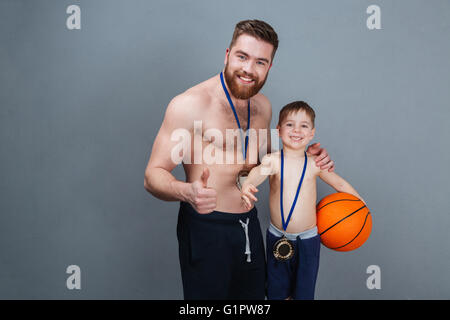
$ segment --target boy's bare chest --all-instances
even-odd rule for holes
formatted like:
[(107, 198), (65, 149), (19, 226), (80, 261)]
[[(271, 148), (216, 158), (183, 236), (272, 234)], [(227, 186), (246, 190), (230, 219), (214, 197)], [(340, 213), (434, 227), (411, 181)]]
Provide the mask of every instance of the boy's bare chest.
[(271, 189), (273, 186), (275, 190), (280, 190), (281, 182), (283, 182), (283, 191), (286, 196), (293, 197), (300, 186), (300, 192), (305, 191), (310, 191), (316, 187), (316, 176), (315, 172), (312, 167), (308, 167), (308, 163), (304, 175), (302, 182), (301, 180), (303, 169), (303, 165), (292, 166), (288, 166), (283, 168), (283, 178), (282, 180), (280, 167), (277, 173), (271, 176), (270, 179)]

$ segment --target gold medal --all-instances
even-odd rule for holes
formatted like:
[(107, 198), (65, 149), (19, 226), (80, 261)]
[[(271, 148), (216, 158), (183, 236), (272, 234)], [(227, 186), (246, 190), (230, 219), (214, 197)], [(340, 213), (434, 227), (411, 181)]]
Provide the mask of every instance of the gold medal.
[(294, 249), (292, 243), (284, 236), (276, 242), (273, 248), (273, 254), (276, 259), (281, 261), (285, 261), (291, 259), (294, 255)]
[(236, 178), (236, 185), (239, 190), (243, 189), (242, 188), (242, 186), (249, 173), (249, 171), (247, 170), (240, 170)]

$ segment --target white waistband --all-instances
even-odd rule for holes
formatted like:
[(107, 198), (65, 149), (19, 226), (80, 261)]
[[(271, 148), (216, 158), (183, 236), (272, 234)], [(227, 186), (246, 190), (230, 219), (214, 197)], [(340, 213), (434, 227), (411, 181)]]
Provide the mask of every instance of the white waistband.
[(271, 223), (270, 224), (268, 230), (274, 235), (278, 237), (282, 237), (284, 234), (288, 240), (295, 241), (299, 236), (301, 240), (302, 239), (308, 239), (313, 237), (317, 235), (318, 234), (317, 227), (317, 226), (314, 227), (305, 231), (298, 233), (288, 233), (281, 230), (276, 227)]

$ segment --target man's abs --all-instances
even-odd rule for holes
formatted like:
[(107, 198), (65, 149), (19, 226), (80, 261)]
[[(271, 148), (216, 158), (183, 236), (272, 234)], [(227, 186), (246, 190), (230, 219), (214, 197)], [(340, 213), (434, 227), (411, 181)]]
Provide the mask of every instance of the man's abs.
[[(210, 165), (202, 164), (204, 165), (184, 164), (184, 170), (185, 168), (187, 182), (192, 182), (198, 179), (201, 175), (204, 168), (207, 167), (210, 173), (207, 183), (207, 187), (215, 189), (217, 193), (217, 206), (215, 210), (218, 211), (234, 213), (241, 213), (249, 211), (244, 206), (240, 197), (241, 195), (240, 191), (236, 185), (236, 178), (240, 170), (244, 169), (244, 165), (222, 164)], [(250, 167), (246, 164), (245, 168), (250, 171)]]

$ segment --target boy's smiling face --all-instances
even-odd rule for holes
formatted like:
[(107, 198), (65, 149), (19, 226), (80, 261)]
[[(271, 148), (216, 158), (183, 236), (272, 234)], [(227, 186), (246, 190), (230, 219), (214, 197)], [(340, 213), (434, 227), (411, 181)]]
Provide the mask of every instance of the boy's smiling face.
[(283, 146), (298, 150), (305, 148), (308, 144), (313, 138), (315, 133), (315, 129), (312, 122), (310, 118), (305, 111), (301, 110), (299, 111), (290, 113), (277, 128), (279, 131), (279, 135), (283, 143)]

